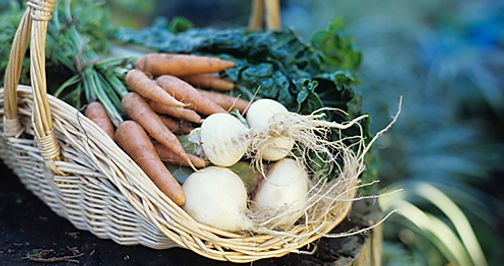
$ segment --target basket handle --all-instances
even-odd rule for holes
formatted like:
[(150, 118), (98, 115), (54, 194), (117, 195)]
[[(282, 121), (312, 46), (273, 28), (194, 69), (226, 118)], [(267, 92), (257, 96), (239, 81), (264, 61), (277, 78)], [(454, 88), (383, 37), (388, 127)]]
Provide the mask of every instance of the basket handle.
[(277, 30), (281, 28), (280, 13), (280, 5), (279, 0), (252, 0), (252, 5), (251, 14), (249, 18), (249, 28), (254, 30), (258, 30), (262, 28), (263, 24), (263, 16), (266, 15), (266, 25), (268, 29), (273, 30)]
[(47, 94), (45, 64), (45, 42), (48, 22), (51, 18), (51, 13), (57, 0), (29, 0), (27, 4), (27, 8), (21, 21), (14, 38), (5, 77), (4, 100), (5, 115), (4, 118), (4, 132), (5, 138), (12, 137), (19, 137), (24, 130), (22, 127), (17, 114), (17, 89), (19, 82), (23, 59), (25, 54), (28, 43), (31, 36), (30, 51), (30, 72), (34, 106), (32, 114), (32, 123), (34, 128), (35, 138), (39, 150), (49, 169), (54, 173), (63, 174), (57, 168), (54, 162), (60, 160), (60, 150), (52, 124), (50, 109)]

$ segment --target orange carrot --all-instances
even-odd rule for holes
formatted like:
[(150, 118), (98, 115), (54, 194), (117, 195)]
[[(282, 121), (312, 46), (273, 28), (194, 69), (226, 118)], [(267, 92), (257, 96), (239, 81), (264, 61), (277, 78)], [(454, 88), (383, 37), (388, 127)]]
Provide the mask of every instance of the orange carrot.
[(157, 113), (161, 114), (165, 114), (176, 118), (182, 118), (190, 122), (198, 123), (202, 123), (202, 119), (201, 118), (194, 110), (186, 108), (177, 107), (169, 106), (156, 102), (152, 101), (148, 101), (149, 106)]
[(91, 102), (86, 108), (85, 112), (85, 116), (87, 117), (95, 123), (112, 139), (114, 139), (114, 127), (104, 107), (100, 102), (96, 101), (95, 102)]
[(175, 134), (188, 134), (195, 128), (190, 124), (191, 123), (178, 121), (172, 118), (167, 117), (160, 115), (159, 117), (163, 123), (169, 130)]
[(234, 97), (221, 93), (209, 91), (197, 89), (204, 97), (211, 100), (227, 110), (233, 109), (237, 109), (241, 112), (239, 113), (244, 113), (246, 109), (247, 109), (249, 105), (249, 101), (235, 97)]
[(187, 107), (194, 110), (199, 113), (206, 115), (210, 115), (216, 113), (226, 113), (226, 110), (214, 102), (206, 98), (192, 86), (184, 81), (176, 77), (168, 75), (164, 75), (157, 78), (156, 82), (159, 85), (175, 98), (180, 101), (188, 105)]
[(219, 78), (219, 77), (213, 74), (196, 74), (194, 75), (181, 76), (180, 78), (184, 80), (192, 85), (196, 87), (200, 87), (222, 91), (228, 91), (234, 89), (234, 83), (228, 80)]
[(181, 76), (208, 73), (216, 73), (235, 66), (234, 62), (215, 57), (181, 54), (157, 53), (150, 53), (138, 58), (135, 64), (135, 68), (151, 74), (154, 76), (168, 75)]
[[(161, 160), (161, 161), (168, 162), (168, 163), (176, 165), (189, 166), (186, 161), (165, 146), (159, 143), (154, 143), (154, 147), (157, 153)], [(205, 167), (208, 163), (203, 159), (197, 156), (190, 154), (188, 154), (188, 155), (192, 162), (195, 167), (200, 168)]]
[(181, 144), (175, 135), (165, 126), (160, 118), (149, 106), (145, 99), (135, 92), (131, 92), (122, 98), (122, 104), (125, 111), (132, 119), (138, 123), (155, 139), (159, 142), (168, 147), (185, 160), (192, 166), (192, 164), (187, 154), (184, 150)]
[(185, 105), (174, 98), (164, 90), (161, 88), (143, 72), (135, 69), (132, 69), (128, 71), (125, 79), (129, 87), (142, 96), (148, 99), (165, 104), (166, 105), (180, 107), (184, 107)]
[(124, 122), (119, 125), (115, 134), (115, 139), (117, 143), (138, 165), (160, 190), (178, 205), (183, 205), (185, 202), (185, 195), (183, 190), (179, 183), (175, 179), (160, 159), (156, 152), (154, 146), (143, 128), (136, 122), (130, 120)]

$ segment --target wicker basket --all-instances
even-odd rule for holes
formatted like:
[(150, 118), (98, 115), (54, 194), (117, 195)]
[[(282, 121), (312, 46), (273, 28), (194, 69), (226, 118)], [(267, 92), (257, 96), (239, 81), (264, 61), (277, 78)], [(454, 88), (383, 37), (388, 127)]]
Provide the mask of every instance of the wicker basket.
[[(293, 252), (328, 233), (345, 218), (351, 206), (351, 201), (329, 220), (318, 225), (317, 233), (308, 233), (314, 228), (296, 227), (290, 233), (292, 237), (282, 238), (271, 235), (256, 235), (232, 233), (211, 228), (195, 221), (160, 191), (134, 162), (98, 127), (73, 107), (46, 93), (45, 56), (44, 48), (47, 25), (56, 0), (30, 0), (14, 40), (9, 60), (4, 89), (0, 89), (0, 112), (4, 119), (1, 127), (0, 155), (4, 161), (15, 173), (26, 187), (60, 216), (68, 220), (78, 229), (90, 231), (99, 238), (110, 239), (121, 245), (143, 245), (156, 249), (179, 247), (185, 248), (212, 259), (236, 262), (249, 262), (263, 258), (278, 257)], [(18, 85), (22, 61), (30, 37), (31, 75), (31, 87)]]

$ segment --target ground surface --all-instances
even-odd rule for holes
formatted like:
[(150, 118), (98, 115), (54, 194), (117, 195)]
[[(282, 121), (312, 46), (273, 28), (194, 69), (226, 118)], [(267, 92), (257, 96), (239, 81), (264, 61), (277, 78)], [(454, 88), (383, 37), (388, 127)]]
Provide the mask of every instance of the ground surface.
[[(110, 240), (103, 240), (98, 238), (86, 231), (77, 230), (66, 220), (56, 215), (37, 198), (28, 191), (24, 187), (6, 166), (0, 161), (0, 266), (33, 265), (49, 265), (53, 266), (74, 265), (175, 265), (179, 266), (188, 265), (232, 265), (232, 263), (212, 261), (183, 249), (155, 250), (141, 246), (121, 246)], [(312, 256), (291, 254), (281, 258), (254, 262), (254, 266), (267, 265), (345, 265), (357, 255), (365, 239), (363, 235), (339, 239), (323, 239), (318, 244), (318, 252)], [(348, 220), (337, 229), (341, 230), (357, 227)], [(34, 256), (35, 261), (29, 261), (28, 256)], [(47, 259), (48, 261), (41, 260), (34, 255)], [(360, 220), (356, 218), (354, 222)], [(359, 213), (363, 212), (361, 208)]]

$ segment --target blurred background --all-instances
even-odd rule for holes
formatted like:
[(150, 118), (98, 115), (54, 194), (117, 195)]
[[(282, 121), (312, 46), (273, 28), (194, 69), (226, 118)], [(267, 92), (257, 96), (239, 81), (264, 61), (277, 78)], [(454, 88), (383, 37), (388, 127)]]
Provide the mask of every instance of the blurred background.
[[(504, 169), (504, 1), (500, 0), (412, 0), (408, 1), (390, 0), (375, 1), (369, 0), (338, 1), (330, 0), (281, 0), (281, 20), (283, 28), (293, 28), (306, 41), (316, 29), (324, 29), (332, 18), (342, 18), (348, 32), (354, 36), (356, 48), (363, 53), (363, 61), (357, 73), (361, 83), (353, 88), (363, 95), (363, 112), (371, 113), (373, 133), (383, 128), (397, 111), (400, 96), (403, 96), (402, 113), (393, 128), (380, 138), (376, 153), (379, 163), (382, 193), (399, 189), (403, 191), (379, 198), (378, 202), (384, 211), (399, 210), (384, 223), (383, 265), (504, 265), (504, 193), (500, 193)], [(185, 17), (197, 27), (213, 27), (217, 28), (246, 27), (251, 9), (251, 0), (182, 0), (107, 0), (106, 4), (111, 7), (113, 24), (135, 28), (147, 27), (156, 17)], [(9, 1), (1, 0), (0, 9), (6, 7)]]

